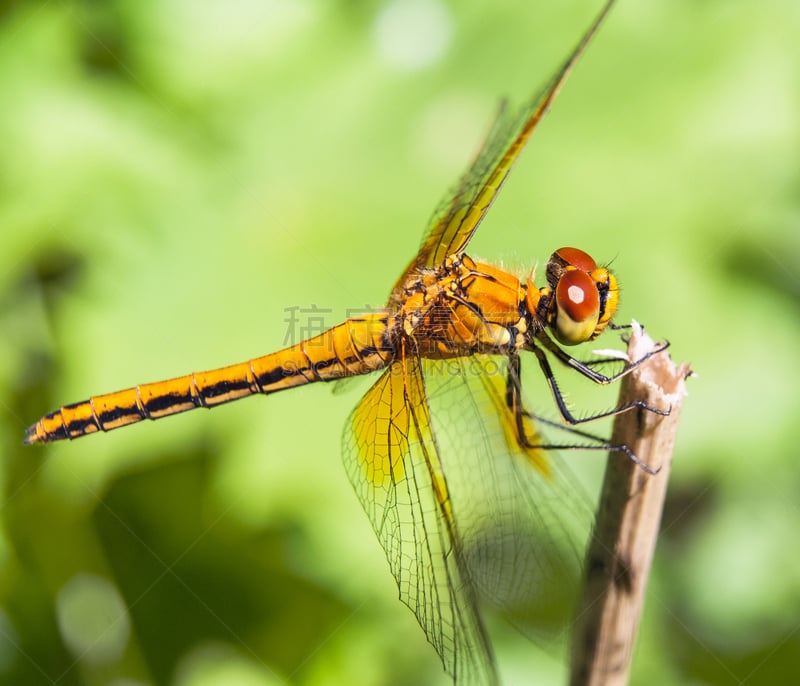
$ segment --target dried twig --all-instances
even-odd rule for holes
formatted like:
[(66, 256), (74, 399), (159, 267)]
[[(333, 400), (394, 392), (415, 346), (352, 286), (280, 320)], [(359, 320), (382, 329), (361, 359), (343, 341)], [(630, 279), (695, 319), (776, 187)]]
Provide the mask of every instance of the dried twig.
[[(609, 454), (593, 537), (587, 555), (585, 584), (573, 638), (571, 677), (571, 686), (610, 686), (626, 684), (669, 477), (672, 454), (685, 387), (685, 380), (690, 372), (687, 365), (676, 366), (666, 352), (656, 355), (624, 378), (620, 390), (620, 404), (639, 399), (656, 408), (672, 408), (668, 417), (643, 410), (633, 410), (616, 417), (611, 443), (628, 446), (646, 465), (661, 471), (651, 476), (622, 452), (613, 452)], [(628, 350), (629, 359), (637, 359), (654, 347), (653, 342), (635, 323)]]

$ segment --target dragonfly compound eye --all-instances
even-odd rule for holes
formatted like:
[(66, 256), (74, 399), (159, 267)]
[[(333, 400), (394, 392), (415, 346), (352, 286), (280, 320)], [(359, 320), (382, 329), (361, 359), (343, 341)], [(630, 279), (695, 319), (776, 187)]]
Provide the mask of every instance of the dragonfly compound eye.
[(559, 281), (568, 270), (575, 269), (588, 273), (597, 268), (595, 260), (587, 253), (577, 248), (571, 247), (562, 247), (554, 252), (548, 261), (546, 272), (547, 282), (550, 287), (555, 290)]
[(564, 247), (559, 249), (554, 253), (554, 257), (560, 258), (565, 264), (570, 265), (585, 272), (589, 272), (596, 268), (596, 262), (589, 254), (584, 251), (577, 248), (569, 247)]
[(554, 335), (559, 342), (566, 345), (575, 345), (588, 340), (595, 334), (600, 314), (600, 301), (598, 289), (594, 281), (586, 272), (579, 269), (570, 269), (565, 271), (559, 280), (555, 290), (556, 316), (553, 328)]

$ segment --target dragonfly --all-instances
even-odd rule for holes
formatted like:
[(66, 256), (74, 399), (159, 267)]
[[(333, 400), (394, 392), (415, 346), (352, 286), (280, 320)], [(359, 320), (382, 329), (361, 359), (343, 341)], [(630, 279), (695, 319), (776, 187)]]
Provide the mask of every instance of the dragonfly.
[[(570, 411), (556, 382), (551, 357), (599, 385), (612, 383), (664, 348), (666, 343), (641, 359), (623, 361), (617, 374), (600, 374), (597, 361), (581, 362), (564, 349), (594, 339), (610, 327), (619, 303), (619, 285), (613, 273), (579, 248), (563, 247), (553, 253), (546, 265), (546, 286), (535, 286), (535, 267), (525, 279), (467, 256), (465, 251), (527, 143), (615, 3), (609, 0), (545, 88), (517, 115), (503, 108), (474, 160), (453, 191), (434, 213), (418, 252), (396, 282), (383, 309), (350, 318), (320, 334), (273, 353), (229, 366), (129, 388), (61, 407), (26, 429), (26, 445), (76, 438), (203, 407), (208, 408), (256, 394), (269, 394), (295, 387), (383, 371), (348, 418), (341, 448), (347, 474), (386, 554), (403, 602), (411, 609), (453, 680), (462, 684), (498, 683), (495, 661), (480, 607), (481, 597), (490, 596), (501, 606), (513, 606), (521, 583), (537, 585), (560, 577), (559, 522), (553, 522), (544, 502), (552, 501), (551, 511), (570, 501), (570, 485), (560, 478), (552, 451), (561, 448), (621, 451), (648, 470), (629, 449), (577, 428), (584, 422), (638, 408), (659, 411), (637, 401), (602, 413), (579, 418)], [(534, 354), (562, 418), (551, 421), (528, 410), (522, 393), (521, 354)], [(548, 442), (540, 429), (544, 426), (569, 433), (565, 441)], [(468, 503), (464, 495), (477, 489), (487, 491), (482, 507)]]

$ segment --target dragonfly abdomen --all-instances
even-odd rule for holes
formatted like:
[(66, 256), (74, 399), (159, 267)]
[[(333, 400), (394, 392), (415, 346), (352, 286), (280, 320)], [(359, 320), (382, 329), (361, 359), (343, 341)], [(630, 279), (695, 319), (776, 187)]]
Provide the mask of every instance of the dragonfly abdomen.
[(384, 367), (393, 357), (393, 349), (388, 335), (387, 314), (373, 314), (349, 319), (317, 336), (298, 343), (283, 350), (244, 362), (210, 371), (198, 372), (167, 380), (140, 385), (120, 391), (91, 397), (87, 400), (65, 406), (43, 417), (26, 431), (25, 444), (76, 438), (99, 431), (108, 431), (147, 419), (154, 420), (200, 407), (208, 408), (255, 394), (267, 394), (305, 384), (367, 373)]

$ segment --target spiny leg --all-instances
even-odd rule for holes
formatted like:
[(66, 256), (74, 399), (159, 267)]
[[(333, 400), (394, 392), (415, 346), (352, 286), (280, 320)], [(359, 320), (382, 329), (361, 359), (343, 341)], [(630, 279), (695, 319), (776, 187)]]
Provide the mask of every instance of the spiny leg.
[[(607, 439), (573, 427), (568, 427), (525, 410), (522, 403), (520, 368), (520, 357), (513, 353), (509, 358), (508, 374), (506, 388), (506, 401), (514, 416), (517, 439), (522, 449), (563, 450), (595, 450), (621, 452), (648, 474), (655, 475), (661, 468), (655, 469), (642, 462), (626, 445), (611, 444)], [(568, 430), (572, 434), (591, 441), (591, 444), (564, 444), (541, 442), (536, 435), (532, 437), (527, 434), (525, 427), (526, 419), (563, 430)], [(631, 405), (584, 420), (584, 421), (625, 411), (638, 405)], [(553, 380), (551, 388), (555, 388), (556, 400), (560, 407), (565, 404)], [(652, 409), (642, 403), (638, 406), (647, 409)]]
[[(670, 409), (664, 410), (647, 405), (644, 401), (635, 400), (610, 410), (579, 418), (574, 416), (569, 409), (559, 388), (545, 351), (537, 346), (531, 345), (529, 349), (533, 351), (537, 358), (541, 369), (544, 374), (562, 418), (570, 425), (577, 425), (616, 415), (638, 408), (665, 416), (669, 414)], [(625, 373), (631, 370), (627, 369)]]
[[(592, 362), (583, 362), (572, 357), (550, 339), (545, 332), (540, 332), (536, 337), (538, 341), (560, 361), (564, 364), (576, 370), (597, 384), (606, 385), (614, 382), (626, 375), (647, 360), (668, 348), (670, 342), (666, 341), (637, 360), (628, 363), (626, 367), (616, 374), (610, 375), (604, 375), (591, 368)], [(530, 348), (541, 358), (537, 348), (531, 344)], [(611, 360), (597, 360), (595, 364)]]

